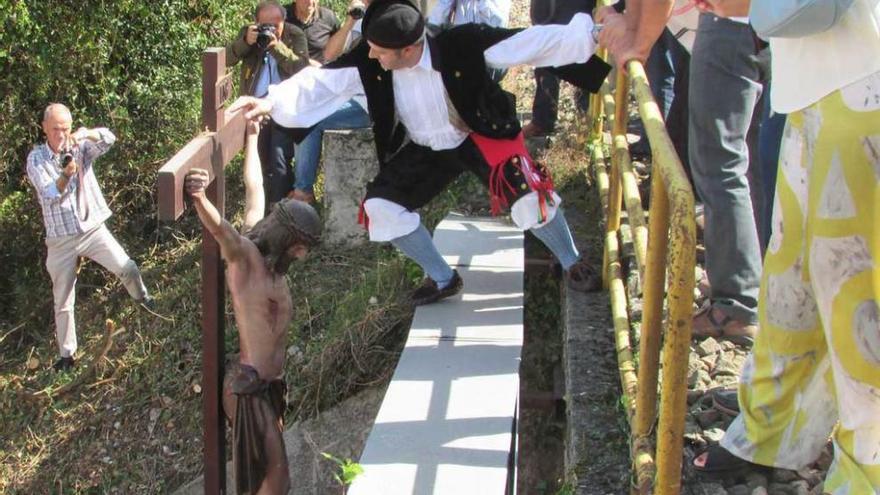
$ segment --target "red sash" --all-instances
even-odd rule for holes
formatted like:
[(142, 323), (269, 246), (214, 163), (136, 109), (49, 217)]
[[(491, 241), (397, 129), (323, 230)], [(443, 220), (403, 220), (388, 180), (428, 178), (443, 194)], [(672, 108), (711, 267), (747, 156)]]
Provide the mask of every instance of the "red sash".
[(538, 194), (541, 223), (547, 220), (547, 204), (553, 204), (553, 194), (554, 187), (551, 177), (538, 169), (526, 148), (523, 135), (521, 131), (514, 139), (494, 139), (474, 133), (469, 135), (480, 151), (490, 168), (489, 179), (489, 189), (492, 215), (497, 215), (505, 208), (509, 207), (509, 201), (504, 193), (505, 189), (512, 194), (516, 194), (516, 190), (510, 183), (504, 173), (505, 166), (515, 167), (523, 176), (530, 189)]

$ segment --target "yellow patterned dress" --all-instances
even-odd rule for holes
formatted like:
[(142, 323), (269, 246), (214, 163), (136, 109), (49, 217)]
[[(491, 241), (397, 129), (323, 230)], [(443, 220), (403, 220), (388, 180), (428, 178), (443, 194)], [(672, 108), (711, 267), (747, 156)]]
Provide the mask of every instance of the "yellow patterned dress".
[(880, 72), (832, 93), (805, 109), (789, 115), (782, 143), (774, 208), (773, 231), (763, 270), (759, 308), (760, 330), (752, 353), (744, 369), (739, 391), (741, 411), (722, 441), (722, 446), (738, 456), (759, 464), (797, 470), (814, 461), (831, 436), (834, 443), (834, 460), (824, 484), (825, 493), (859, 495), (880, 493), (880, 323), (878, 301), (880, 289), (880, 201)]

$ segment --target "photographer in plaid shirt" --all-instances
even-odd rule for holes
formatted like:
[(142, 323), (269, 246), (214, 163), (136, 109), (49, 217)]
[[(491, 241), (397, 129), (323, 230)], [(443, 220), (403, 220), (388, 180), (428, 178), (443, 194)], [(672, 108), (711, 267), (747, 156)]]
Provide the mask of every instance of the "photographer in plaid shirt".
[(76, 268), (79, 256), (94, 260), (119, 277), (130, 295), (143, 306), (150, 310), (153, 302), (147, 291), (136, 263), (132, 261), (104, 224), (111, 214), (99, 186), (93, 170), (93, 162), (112, 146), (117, 138), (106, 128), (87, 129), (82, 127), (71, 133), (72, 117), (68, 108), (55, 102), (44, 110), (42, 128), (46, 136), (46, 142), (34, 147), (27, 159), (27, 174), (36, 191), (42, 208), (48, 252), (46, 266), (53, 284), (54, 308), (57, 341), (61, 357), (53, 366), (57, 372), (73, 368), (77, 343), (73, 311), (75, 298)]

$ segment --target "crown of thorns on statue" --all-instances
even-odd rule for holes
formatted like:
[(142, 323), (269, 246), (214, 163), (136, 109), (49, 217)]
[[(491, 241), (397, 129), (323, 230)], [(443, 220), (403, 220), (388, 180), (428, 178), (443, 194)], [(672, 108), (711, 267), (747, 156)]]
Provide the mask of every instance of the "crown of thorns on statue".
[(282, 225), (297, 237), (299, 241), (306, 243), (312, 247), (320, 242), (321, 226), (320, 220), (315, 210), (308, 204), (302, 201), (291, 199), (286, 199), (279, 202), (274, 206), (272, 214)]

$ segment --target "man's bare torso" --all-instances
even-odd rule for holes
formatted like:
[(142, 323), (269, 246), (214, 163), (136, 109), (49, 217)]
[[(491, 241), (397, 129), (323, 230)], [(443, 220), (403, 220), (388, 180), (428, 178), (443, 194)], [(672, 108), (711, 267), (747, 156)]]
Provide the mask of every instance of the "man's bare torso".
[(241, 352), (240, 362), (255, 367), (262, 379), (270, 380), (282, 376), (287, 337), (287, 329), (292, 317), (292, 302), (289, 288), (284, 276), (276, 274), (267, 268), (263, 257), (255, 245), (248, 238), (242, 238), (242, 245), (245, 255), (237, 261), (228, 264), (226, 276), (238, 328)]

